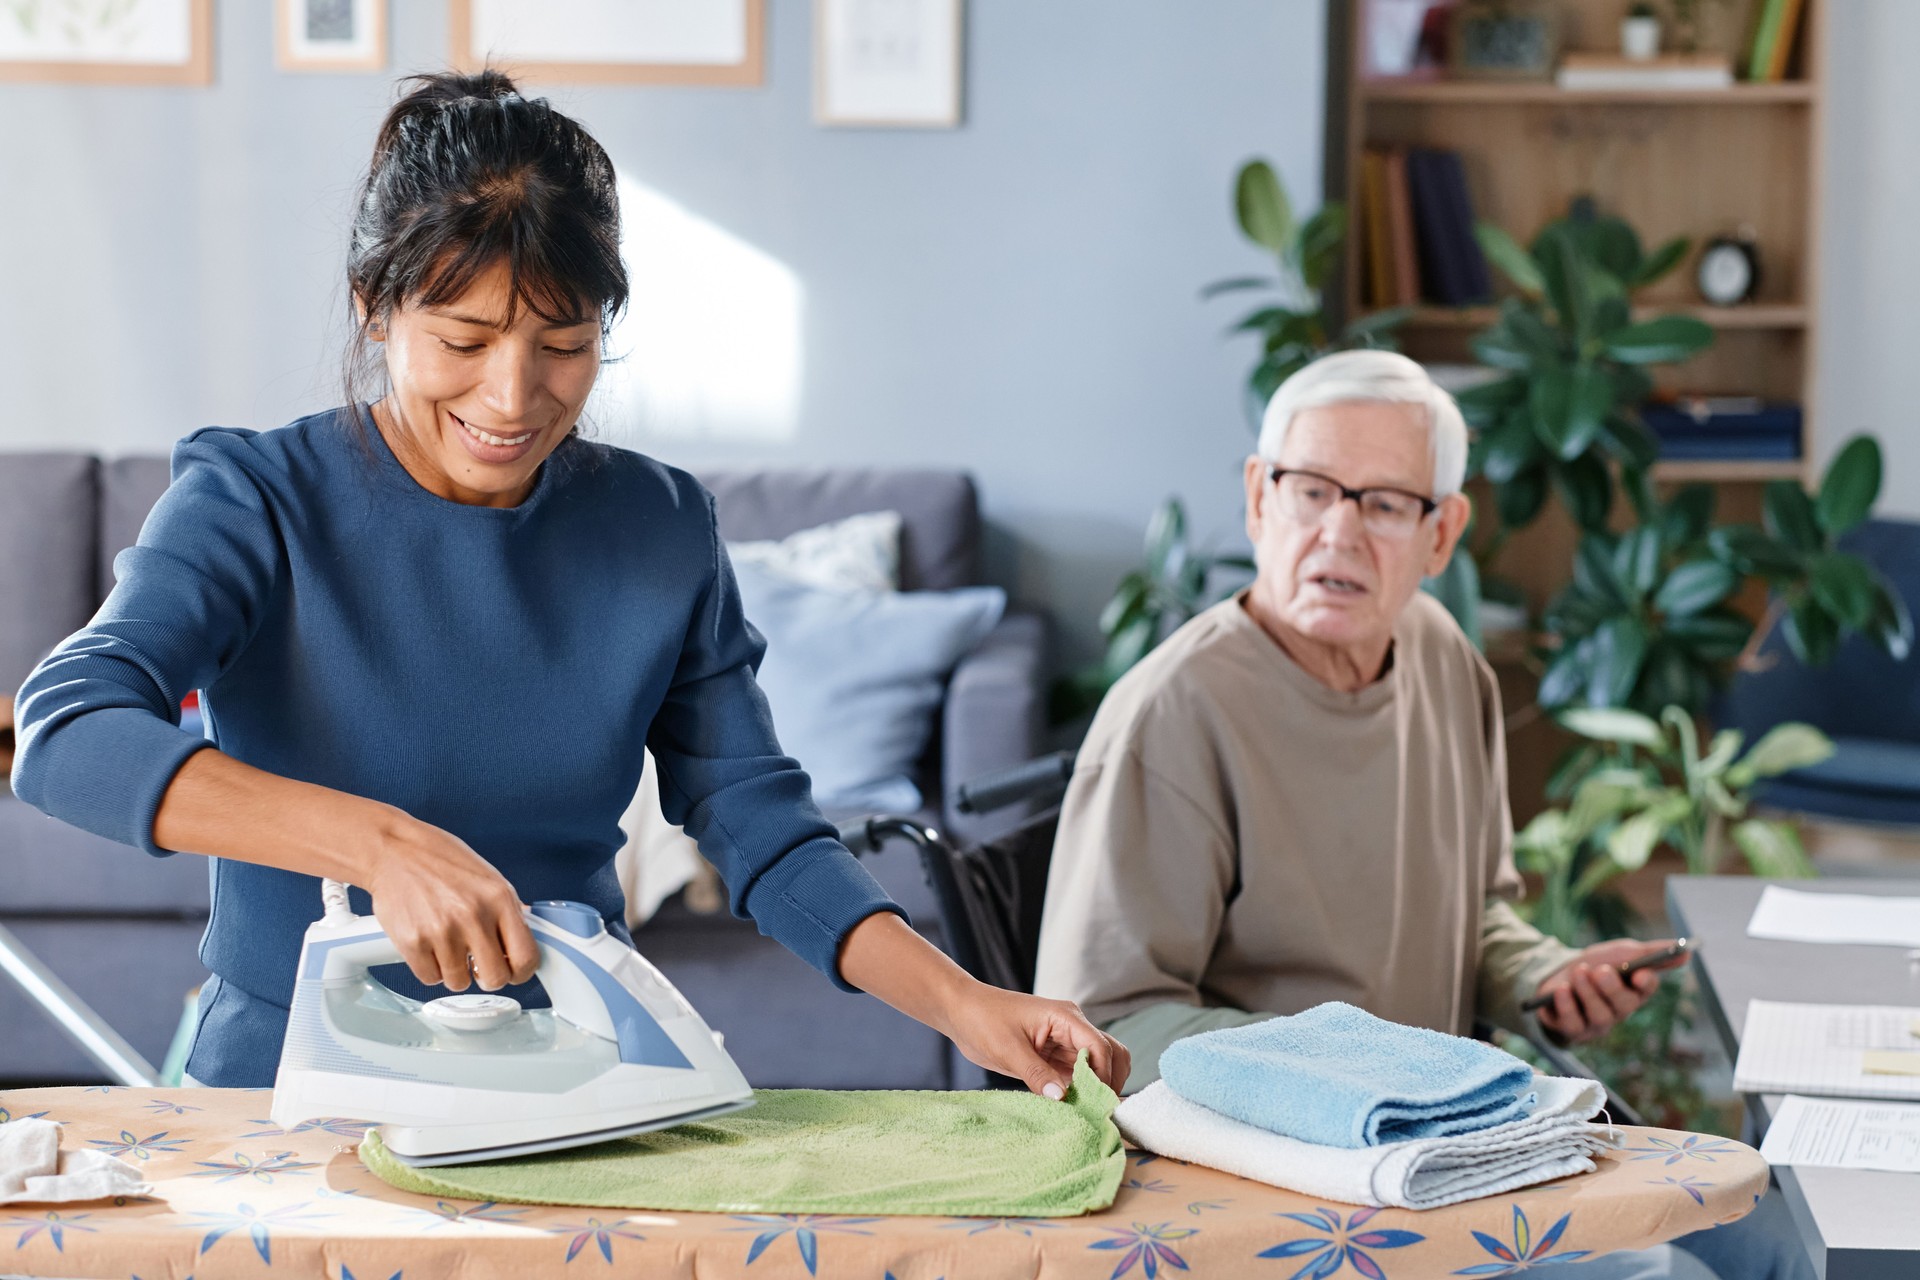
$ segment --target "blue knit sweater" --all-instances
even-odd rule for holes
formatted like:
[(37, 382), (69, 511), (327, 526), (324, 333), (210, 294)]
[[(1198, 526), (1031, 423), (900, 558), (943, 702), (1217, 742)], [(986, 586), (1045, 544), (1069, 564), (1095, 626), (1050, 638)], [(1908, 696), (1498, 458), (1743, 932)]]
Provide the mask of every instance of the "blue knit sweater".
[[(437, 498), (413, 481), (366, 418), (338, 409), (271, 432), (202, 429), (176, 446), (171, 482), (134, 545), (115, 560), (117, 585), (92, 623), (42, 661), (19, 692), (15, 794), (55, 817), (154, 854), (153, 817), (176, 770), (207, 742), (178, 728), (181, 697), (198, 688), (213, 745), (263, 770), (386, 802), (463, 839), (511, 880), (524, 901), (557, 897), (591, 903), (622, 938), (622, 896), (611, 861), (623, 838), (618, 822), (636, 789), (645, 745), (659, 764), (663, 814), (692, 834), (726, 880), (733, 909), (837, 982), (837, 945), (869, 913), (898, 910), (813, 806), (807, 775), (781, 752), (755, 673), (765, 645), (744, 617), (708, 493), (688, 475), (626, 450), (570, 439), (541, 468), (531, 495), (511, 509), (468, 506)], [(321, 914), (318, 879), (245, 862), (212, 860), (212, 911), (200, 957), (230, 985), (284, 1010), (305, 927)], [(395, 990), (430, 998), (403, 967), (381, 972)]]

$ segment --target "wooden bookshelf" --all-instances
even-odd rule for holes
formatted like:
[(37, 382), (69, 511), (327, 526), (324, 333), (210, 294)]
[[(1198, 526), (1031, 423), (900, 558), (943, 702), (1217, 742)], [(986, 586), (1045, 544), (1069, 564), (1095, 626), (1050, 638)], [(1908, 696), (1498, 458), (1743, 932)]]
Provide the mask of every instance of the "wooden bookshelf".
[[(1362, 0), (1330, 0), (1326, 183), (1328, 199), (1343, 199), (1355, 215), (1333, 300), (1340, 317), (1361, 315), (1360, 159), (1368, 146), (1443, 148), (1460, 154), (1476, 219), (1496, 223), (1524, 244), (1580, 195), (1592, 195), (1603, 212), (1627, 219), (1649, 249), (1682, 234), (1695, 246), (1679, 269), (1637, 298), (1641, 314), (1686, 313), (1715, 327), (1715, 345), (1684, 365), (1655, 372), (1660, 387), (1677, 392), (1757, 395), (1798, 401), (1804, 409), (1802, 456), (1818, 456), (1821, 422), (1815, 377), (1819, 211), (1827, 0), (1807, 0), (1785, 81), (1708, 90), (1569, 92), (1549, 82), (1368, 79), (1361, 60)], [(1520, 585), (1538, 609), (1569, 577), (1576, 532), (1555, 501), (1541, 519), (1506, 544), (1493, 570)], [(1705, 482), (1717, 486), (1722, 520), (1757, 520), (1765, 481), (1810, 478), (1804, 462), (1730, 460), (1662, 462), (1653, 473), (1662, 486)], [(1763, 269), (1755, 299), (1734, 309), (1704, 305), (1693, 282), (1698, 249), (1709, 238), (1746, 227), (1757, 239)], [(1418, 360), (1471, 361), (1470, 339), (1494, 320), (1498, 308), (1420, 305), (1399, 330), (1402, 348)], [(1539, 721), (1517, 731), (1509, 752), (1516, 820), (1537, 811), (1546, 770), (1559, 753), (1551, 726)], [(1617, 51), (1619, 22), (1630, 0), (1554, 0), (1560, 9), (1563, 50)], [(1736, 77), (1744, 74), (1749, 35), (1760, 0), (1730, 0), (1701, 7), (1717, 15), (1704, 47), (1732, 55)], [(1499, 664), (1509, 709), (1532, 702), (1531, 677), (1508, 652)], [(1491, 495), (1476, 485), (1475, 502), (1484, 507)], [(1507, 288), (1495, 271), (1496, 293)]]

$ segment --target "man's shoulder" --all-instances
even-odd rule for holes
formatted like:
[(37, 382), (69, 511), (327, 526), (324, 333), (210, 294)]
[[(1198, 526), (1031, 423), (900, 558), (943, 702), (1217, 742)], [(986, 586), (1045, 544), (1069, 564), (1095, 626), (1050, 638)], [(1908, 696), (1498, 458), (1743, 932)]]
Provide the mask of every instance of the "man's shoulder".
[(1104, 698), (1088, 738), (1094, 760), (1114, 743), (1136, 743), (1146, 737), (1191, 739), (1209, 733), (1208, 726), (1224, 712), (1243, 705), (1248, 697), (1275, 697), (1274, 682), (1263, 678), (1256, 644), (1265, 638), (1252, 632), (1236, 598), (1207, 609), (1184, 624), (1119, 679)]
[(1467, 677), (1477, 681), (1485, 674), (1489, 680), (1492, 675), (1483, 656), (1442, 603), (1425, 591), (1417, 591), (1406, 607), (1395, 630), (1396, 644), (1417, 668), (1429, 673), (1456, 678)]

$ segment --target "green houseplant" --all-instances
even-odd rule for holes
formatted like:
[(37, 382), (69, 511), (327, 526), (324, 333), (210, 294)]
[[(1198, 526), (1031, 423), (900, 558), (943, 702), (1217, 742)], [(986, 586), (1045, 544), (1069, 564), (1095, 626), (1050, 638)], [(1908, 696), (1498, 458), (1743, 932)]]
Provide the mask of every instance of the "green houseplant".
[[(1702, 750), (1692, 715), (1682, 707), (1666, 707), (1657, 719), (1623, 709), (1578, 709), (1562, 714), (1561, 723), (1585, 740), (1555, 787), (1570, 803), (1540, 813), (1514, 840), (1515, 864), (1540, 880), (1540, 891), (1522, 908), (1542, 931), (1574, 946), (1624, 933), (1629, 920), (1610, 882), (1645, 865), (1656, 848), (1670, 847), (1682, 854), (1687, 874), (1711, 874), (1736, 851), (1750, 870), (1764, 876), (1795, 877), (1812, 874), (1797, 828), (1791, 822), (1752, 815), (1752, 788), (1760, 780), (1826, 759), (1834, 747), (1818, 730), (1799, 723), (1777, 726), (1746, 750), (1739, 731), (1722, 730)], [(1724, 1122), (1724, 1111), (1707, 1099), (1697, 1077), (1702, 1055), (1684, 1046), (1680, 1033), (1693, 1025), (1694, 1008), (1686, 979), (1664, 982), (1644, 1006), (1580, 1052), (1588, 1063), (1654, 1124), (1716, 1131)]]
[[(1837, 540), (1868, 517), (1881, 484), (1880, 450), (1872, 438), (1860, 435), (1839, 450), (1813, 497), (1792, 480), (1771, 481), (1764, 495), (1765, 527), (1713, 524), (1715, 493), (1707, 486), (1689, 486), (1663, 504), (1642, 489), (1634, 494), (1639, 523), (1619, 532), (1585, 532), (1578, 543), (1571, 582), (1550, 602), (1542, 626), (1555, 641), (1537, 694), (1540, 706), (1630, 707), (1651, 715), (1675, 704), (1698, 716), (1737, 664), (1752, 655), (1776, 621), (1797, 658), (1810, 665), (1823, 665), (1846, 634), (1864, 634), (1893, 656), (1903, 657), (1911, 648), (1912, 622), (1908, 609), (1884, 577), (1859, 557), (1837, 549)], [(1755, 578), (1765, 583), (1774, 599), (1759, 628), (1726, 603)]]
[(1359, 317), (1335, 331), (1325, 305), (1324, 288), (1338, 262), (1349, 229), (1346, 206), (1331, 201), (1303, 221), (1297, 219), (1290, 200), (1274, 169), (1263, 159), (1253, 159), (1242, 166), (1235, 178), (1234, 205), (1237, 224), (1248, 240), (1274, 257), (1274, 274), (1235, 277), (1214, 282), (1202, 290), (1203, 299), (1246, 290), (1270, 290), (1272, 298), (1241, 318), (1230, 331), (1258, 335), (1262, 352), (1246, 379), (1245, 390), (1249, 419), (1256, 425), (1275, 389), (1296, 370), (1327, 352), (1362, 347), (1394, 348), (1393, 331), (1406, 317), (1407, 309), (1393, 309)]
[(1601, 530), (1615, 501), (1611, 463), (1633, 484), (1653, 466), (1658, 446), (1636, 411), (1654, 389), (1647, 367), (1684, 360), (1711, 345), (1714, 331), (1693, 316), (1669, 315), (1636, 321), (1631, 314), (1632, 294), (1666, 276), (1683, 260), (1689, 241), (1679, 237), (1646, 254), (1634, 229), (1621, 219), (1599, 215), (1584, 199), (1566, 216), (1547, 225), (1525, 250), (1501, 229), (1483, 222), (1475, 232), (1489, 259), (1521, 293), (1502, 302), (1496, 322), (1472, 341), (1476, 357), (1505, 376), (1460, 394), (1458, 403), (1478, 435), (1469, 456), (1469, 475), (1485, 476), (1494, 486), (1498, 530), (1483, 563), (1511, 531), (1526, 526), (1539, 515), (1550, 492), (1557, 492), (1582, 529)]
[(1050, 717), (1054, 723), (1068, 723), (1092, 712), (1114, 683), (1175, 628), (1236, 590), (1254, 572), (1254, 562), (1244, 555), (1218, 553), (1191, 546), (1184, 505), (1171, 497), (1155, 512), (1147, 527), (1143, 565), (1124, 576), (1102, 612), (1098, 623), (1105, 645), (1100, 659), (1059, 679), (1050, 690)]

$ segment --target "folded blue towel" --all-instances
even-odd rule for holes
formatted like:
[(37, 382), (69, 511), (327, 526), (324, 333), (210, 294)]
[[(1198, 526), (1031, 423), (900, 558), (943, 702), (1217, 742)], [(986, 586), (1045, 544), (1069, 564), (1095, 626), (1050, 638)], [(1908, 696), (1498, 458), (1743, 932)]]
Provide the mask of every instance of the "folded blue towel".
[(1531, 1070), (1516, 1058), (1492, 1046), (1464, 1038), (1388, 1022), (1342, 1002), (1328, 1002), (1297, 1015), (1209, 1032), (1175, 1042), (1161, 1055), (1160, 1073), (1171, 1089), (1187, 1099), (1237, 1120), (1307, 1142), (1349, 1149), (1474, 1131), (1526, 1117), (1534, 1101)]

